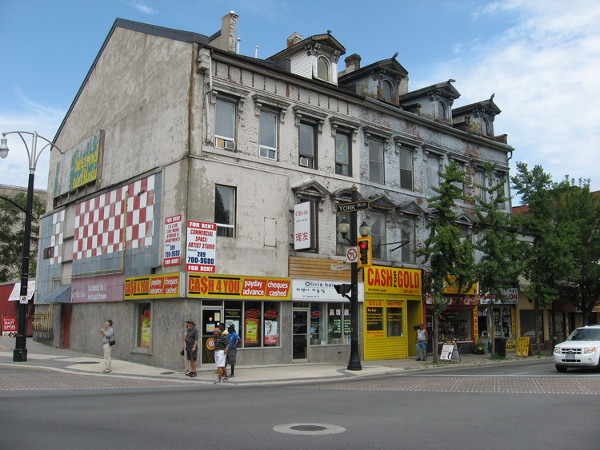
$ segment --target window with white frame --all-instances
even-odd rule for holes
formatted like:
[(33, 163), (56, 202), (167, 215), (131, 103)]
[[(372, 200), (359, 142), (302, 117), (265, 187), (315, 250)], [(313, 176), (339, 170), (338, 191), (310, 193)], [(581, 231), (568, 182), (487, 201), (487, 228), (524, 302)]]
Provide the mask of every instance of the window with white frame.
[(351, 135), (349, 132), (337, 131), (335, 137), (335, 173), (341, 175), (350, 176), (352, 175), (351, 158)]
[(408, 242), (402, 244), (401, 250), (401, 258), (402, 262), (413, 264), (415, 263), (415, 255), (413, 251), (416, 247), (416, 235), (415, 231), (416, 227), (416, 221), (415, 217), (407, 217), (403, 217), (400, 219), (401, 239)]
[(372, 241), (372, 250), (373, 258), (380, 259), (386, 259), (386, 245), (387, 241), (386, 230), (386, 221), (387, 215), (383, 212), (371, 211), (370, 216), (370, 225)]
[(331, 81), (331, 65), (328, 59), (323, 56), (319, 56), (317, 60), (317, 78), (324, 81)]
[(215, 147), (230, 150), (235, 150), (235, 144), (236, 104), (232, 101), (227, 100), (217, 97), (215, 105)]
[(368, 142), (369, 152), (369, 180), (381, 184), (385, 184), (384, 150), (384, 141), (381, 139), (370, 137)]
[(236, 205), (236, 188), (234, 187), (219, 185), (215, 185), (215, 216), (214, 220), (217, 226), (217, 236), (228, 237), (235, 237)]
[(261, 110), (259, 118), (259, 156), (266, 159), (277, 160), (278, 156), (278, 143), (277, 137), (278, 119), (276, 113), (266, 110)]
[(317, 168), (317, 128), (315, 124), (302, 121), (299, 125), (299, 166), (315, 169)]
[(485, 170), (482, 168), (476, 168), (474, 178), (474, 193), (475, 197), (480, 199), (483, 201), (487, 200), (487, 194), (485, 189), (488, 185), (487, 180), (487, 176)]
[(409, 190), (413, 190), (413, 150), (405, 147), (401, 147), (399, 157), (400, 155), (400, 180), (401, 188)]

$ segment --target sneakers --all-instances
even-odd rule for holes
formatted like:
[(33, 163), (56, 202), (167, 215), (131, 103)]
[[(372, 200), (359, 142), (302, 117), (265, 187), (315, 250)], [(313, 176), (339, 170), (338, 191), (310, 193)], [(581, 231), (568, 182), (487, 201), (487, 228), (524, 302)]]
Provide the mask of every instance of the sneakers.
[(103, 373), (107, 373), (106, 374), (111, 372), (111, 369), (105, 369), (104, 368)]
[(187, 376), (188, 374), (189, 376), (190, 371), (188, 370), (186, 370), (182, 372)]
[(192, 378), (197, 377), (197, 373), (195, 372), (190, 372), (188, 376)]
[(216, 380), (215, 379), (214, 384), (218, 384), (222, 383), (222, 379), (220, 378)]
[(231, 377), (227, 376), (223, 378), (223, 381), (227, 382), (228, 380), (229, 382), (229, 378)]

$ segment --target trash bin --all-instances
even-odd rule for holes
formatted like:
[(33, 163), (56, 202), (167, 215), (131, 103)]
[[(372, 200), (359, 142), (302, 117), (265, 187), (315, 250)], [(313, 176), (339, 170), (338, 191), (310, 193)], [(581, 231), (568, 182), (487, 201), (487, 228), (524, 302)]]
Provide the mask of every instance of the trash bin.
[(499, 357), (505, 358), (506, 356), (506, 339), (504, 338), (495, 338), (495, 345), (496, 355)]

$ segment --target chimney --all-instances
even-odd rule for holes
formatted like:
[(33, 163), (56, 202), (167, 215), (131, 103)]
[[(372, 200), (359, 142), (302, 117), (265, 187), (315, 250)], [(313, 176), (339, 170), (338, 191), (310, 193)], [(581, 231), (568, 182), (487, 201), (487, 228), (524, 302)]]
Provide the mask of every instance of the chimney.
[(225, 49), (229, 51), (236, 52), (238, 44), (237, 37), (237, 23), (239, 16), (232, 11), (231, 11), (222, 18), (221, 33), (221, 39), (225, 39), (226, 48)]
[(346, 68), (347, 69), (343, 72), (345, 73), (349, 73), (359, 69), (360, 68), (361, 56), (355, 53), (345, 58)]
[(287, 39), (287, 48), (288, 48), (302, 41), (303, 39), (302, 35), (296, 32), (293, 32)]

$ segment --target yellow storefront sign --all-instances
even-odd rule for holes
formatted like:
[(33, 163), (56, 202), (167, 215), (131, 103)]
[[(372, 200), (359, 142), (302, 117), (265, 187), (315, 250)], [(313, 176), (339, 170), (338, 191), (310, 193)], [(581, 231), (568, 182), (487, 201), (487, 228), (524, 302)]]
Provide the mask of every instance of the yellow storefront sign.
[(375, 266), (364, 268), (365, 273), (364, 278), (365, 292), (371, 294), (381, 294), (402, 295), (421, 296), (422, 293), (421, 270)]

